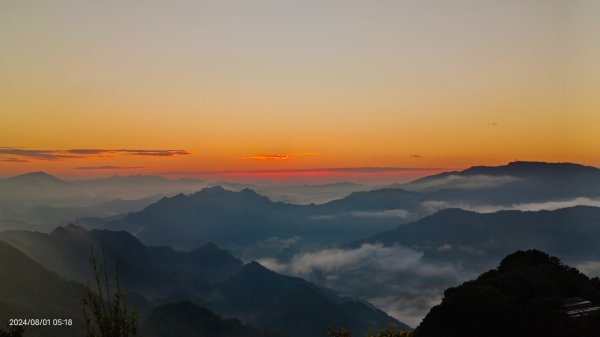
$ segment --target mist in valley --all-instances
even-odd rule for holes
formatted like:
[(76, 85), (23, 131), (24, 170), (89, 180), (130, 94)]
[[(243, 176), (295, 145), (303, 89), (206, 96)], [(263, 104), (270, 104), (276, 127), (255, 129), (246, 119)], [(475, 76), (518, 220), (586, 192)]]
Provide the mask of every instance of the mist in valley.
[[(245, 315), (249, 313), (214, 295), (225, 290), (228, 280), (244, 270), (242, 266), (253, 261), (276, 273), (302, 279), (344, 298), (353, 298), (378, 308), (400, 322), (416, 327), (432, 308), (441, 302), (445, 289), (456, 286), (496, 266), (502, 257), (516, 250), (538, 249), (557, 255), (589, 276), (600, 275), (600, 251), (596, 245), (600, 232), (600, 193), (595, 182), (600, 181), (600, 172), (583, 168), (550, 164), (511, 164), (486, 173), (465, 171), (426, 177), (409, 183), (380, 186), (344, 183), (286, 185), (229, 183), (188, 179), (171, 180), (157, 177), (127, 176), (102, 179), (69, 181), (38, 173), (0, 180), (2, 240), (21, 250), (39, 263), (69, 280), (83, 282), (91, 276), (86, 270), (85, 250), (88, 244), (107, 245), (110, 251), (124, 255), (130, 269), (124, 282), (149, 310), (154, 304), (168, 301), (173, 292), (202, 304), (223, 315)], [(203, 261), (212, 263), (213, 274), (202, 274), (193, 260), (208, 250), (212, 251)], [(585, 185), (573, 180), (573, 169), (587, 175)], [(154, 269), (156, 261), (167, 261), (178, 268)], [(507, 203), (506, 194), (524, 192), (517, 202)], [(206, 280), (199, 286), (190, 286), (190, 276)], [(248, 319), (254, 325), (274, 327), (265, 321)], [(537, 186), (545, 186), (542, 190), (530, 191)]]

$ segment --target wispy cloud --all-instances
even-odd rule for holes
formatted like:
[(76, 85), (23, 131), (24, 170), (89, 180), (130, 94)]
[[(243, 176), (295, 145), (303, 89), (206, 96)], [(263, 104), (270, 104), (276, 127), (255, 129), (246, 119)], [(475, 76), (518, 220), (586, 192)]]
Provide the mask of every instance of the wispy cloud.
[(97, 149), (72, 149), (70, 150), (65, 150), (65, 152), (82, 155), (97, 155), (102, 154), (107, 152), (107, 150)]
[(121, 150), (117, 152), (122, 152), (129, 155), (146, 156), (160, 156), (167, 157), (179, 155), (187, 155), (191, 154), (188, 151), (184, 150)]
[(20, 159), (21, 158), (7, 157), (2, 157), (1, 156), (0, 161), (5, 162), (20, 163), (29, 162), (28, 160)]
[(66, 150), (17, 148), (0, 147), (0, 154), (10, 155), (13, 161), (18, 160), (25, 161), (28, 159), (53, 161), (54, 160), (59, 160), (78, 159), (94, 157), (104, 157), (118, 155), (155, 156), (169, 157), (179, 155), (189, 155), (189, 151), (178, 149), (168, 149), (164, 150), (148, 149), (66, 149)]
[(595, 261), (591, 260), (593, 261), (585, 261), (577, 265), (575, 267), (583, 273), (591, 277), (593, 277), (600, 276), (600, 261)]
[(351, 216), (363, 218), (398, 218), (405, 219), (410, 217), (411, 213), (404, 209), (389, 209), (391, 210), (375, 211), (351, 211), (350, 214)]
[(191, 154), (188, 151), (176, 149), (176, 150), (169, 149), (165, 150), (143, 149), (73, 149), (64, 151), (74, 154), (83, 155), (99, 155), (122, 154), (128, 155), (151, 156), (164, 156), (187, 155)]
[(243, 158), (245, 159), (256, 160), (288, 160), (292, 158), (298, 157), (309, 156), (316, 156), (319, 154), (315, 152), (301, 152), (297, 153), (292, 153), (270, 154), (260, 154), (247, 157)]
[(480, 175), (468, 176), (451, 175), (432, 180), (420, 181), (409, 184), (407, 187), (418, 190), (428, 190), (451, 189), (458, 189), (471, 190), (492, 188), (515, 182), (520, 179), (512, 176), (496, 176)]
[(402, 209), (389, 209), (391, 210), (373, 211), (353, 211), (336, 213), (328, 214), (322, 214), (310, 216), (309, 219), (319, 221), (325, 220), (325, 221), (337, 219), (341, 217), (346, 217), (348, 216), (358, 218), (390, 218), (407, 219), (414, 215), (406, 210)]
[(67, 151), (61, 150), (42, 150), (34, 149), (12, 148), (0, 148), (0, 154), (16, 156), (17, 159), (22, 159), (26, 158), (40, 160), (51, 160), (70, 159), (77, 158), (79, 155), (71, 154)]
[(504, 210), (535, 211), (547, 210), (548, 211), (564, 208), (579, 206), (585, 206), (600, 207), (600, 200), (581, 197), (571, 199), (532, 203), (525, 203), (505, 205), (473, 205), (464, 203), (440, 201), (426, 201), (422, 203), (423, 207), (431, 212), (433, 212), (449, 208), (460, 208), (466, 210), (482, 213), (492, 213)]
[(355, 248), (330, 248), (296, 254), (290, 259), (285, 261), (269, 258), (257, 261), (266, 267), (281, 273), (302, 277), (337, 291), (345, 295), (351, 295), (366, 299), (373, 304), (412, 326), (416, 326), (433, 305), (439, 303), (444, 289), (472, 276), (470, 272), (465, 272), (460, 266), (444, 263), (435, 263), (424, 258), (424, 252), (398, 245), (388, 246), (377, 244), (365, 244)]
[(81, 166), (83, 167), (78, 167), (75, 169), (80, 170), (120, 170), (137, 169), (141, 169), (145, 167), (135, 166)]
[(325, 174), (330, 173), (346, 173), (371, 174), (393, 172), (417, 172), (440, 171), (451, 170), (447, 168), (419, 168), (397, 167), (339, 167), (335, 168), (312, 168), (290, 169), (277, 169), (255, 170), (231, 170), (209, 171), (189, 171), (169, 172), (165, 172), (162, 174), (245, 174), (300, 174), (304, 173), (308, 174), (315, 173), (321, 173)]
[(410, 154), (409, 156), (413, 158), (419, 159), (424, 158), (420, 155), (416, 154)]

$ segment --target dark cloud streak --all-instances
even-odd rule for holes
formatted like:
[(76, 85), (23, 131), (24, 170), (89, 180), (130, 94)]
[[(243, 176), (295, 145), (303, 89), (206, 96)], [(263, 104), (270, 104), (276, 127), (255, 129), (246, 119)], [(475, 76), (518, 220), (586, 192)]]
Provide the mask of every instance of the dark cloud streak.
[(296, 157), (309, 156), (316, 156), (319, 154), (315, 152), (298, 152), (296, 153), (291, 153), (269, 154), (263, 154), (255, 155), (244, 158), (244, 159), (261, 160), (286, 160), (291, 159)]
[(80, 170), (120, 170), (137, 169), (141, 169), (145, 167), (135, 166), (126, 167), (124, 166), (112, 166), (108, 165), (110, 166), (86, 166), (78, 167), (75, 169)]
[(169, 149), (165, 150), (149, 149), (79, 149), (57, 150), (53, 150), (33, 149), (0, 147), (0, 154), (15, 156), (12, 161), (19, 160), (27, 161), (25, 159), (46, 160), (51, 161), (55, 160), (78, 159), (94, 157), (104, 157), (112, 155), (154, 156), (169, 157), (180, 155), (190, 155), (189, 151), (178, 149)]
[[(42, 160), (51, 160), (70, 159), (79, 158), (79, 156), (70, 154), (66, 151), (54, 150), (42, 150), (32, 149), (10, 148), (0, 148), (0, 154), (4, 154), (33, 159)], [(17, 159), (22, 159), (21, 157)]]
[(30, 162), (27, 160), (17, 158), (9, 157), (8, 157), (6, 158), (0, 158), (0, 161), (4, 162), (21, 163)]

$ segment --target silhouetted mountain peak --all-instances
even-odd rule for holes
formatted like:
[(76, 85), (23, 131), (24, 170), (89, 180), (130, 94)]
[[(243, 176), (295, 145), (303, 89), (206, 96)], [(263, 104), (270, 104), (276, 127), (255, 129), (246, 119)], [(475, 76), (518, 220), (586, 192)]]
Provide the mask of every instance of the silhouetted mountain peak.
[(259, 194), (255, 191), (249, 188), (245, 188), (238, 192), (226, 189), (221, 186), (214, 186), (205, 188), (193, 194), (194, 197), (201, 198), (216, 198), (220, 199), (225, 198), (231, 198), (229, 199), (237, 198), (245, 200), (253, 200), (267, 202), (271, 202), (268, 198)]
[(194, 249), (189, 253), (197, 259), (201, 260), (205, 263), (212, 264), (210, 265), (217, 264), (223, 267), (229, 266), (229, 267), (237, 269), (242, 267), (243, 262), (235, 257), (229, 252), (226, 250), (222, 249), (212, 242), (209, 242), (205, 244)]
[(532, 199), (532, 196), (540, 199), (539, 195), (550, 196), (541, 191), (547, 191), (554, 194), (558, 197), (564, 197), (564, 192), (581, 191), (574, 196), (586, 196), (590, 194), (597, 194), (599, 190), (595, 187), (600, 180), (600, 169), (573, 163), (559, 163), (524, 161), (514, 161), (502, 166), (474, 166), (462, 171), (456, 171), (446, 172), (421, 178), (406, 184), (404, 188), (426, 191), (447, 191), (440, 196), (447, 198), (459, 198), (465, 196), (469, 190), (486, 190), (503, 188), (507, 191), (520, 188), (519, 192), (512, 191), (498, 194), (497, 198), (511, 198), (513, 203), (518, 198)]
[(459, 208), (446, 208), (435, 213), (423, 219), (442, 219), (455, 218), (472, 217), (476, 217), (480, 215), (480, 213)]
[(219, 185), (216, 186), (206, 187), (195, 193), (195, 195), (219, 195), (231, 193), (235, 193), (233, 191), (229, 190), (226, 189)]
[(243, 273), (268, 273), (277, 274), (259, 263), (255, 261), (252, 261), (246, 264), (245, 264), (240, 272)]
[(592, 310), (570, 317), (564, 304), (565, 299), (572, 298), (584, 299), (597, 303), (600, 299), (600, 281), (590, 279), (576, 269), (562, 264), (559, 259), (537, 250), (527, 250), (514, 252), (504, 258), (497, 269), (493, 269), (482, 274), (475, 280), (468, 281), (457, 287), (446, 289), (442, 302), (431, 309), (414, 333), (415, 337), (492, 336), (509, 336), (524, 337), (534, 336), (587, 337), (596, 336), (600, 325), (599, 315)]
[(69, 225), (56, 227), (50, 234), (50, 236), (60, 240), (75, 240), (79, 242), (84, 242), (95, 243), (109, 246), (120, 247), (126, 247), (130, 250), (142, 248), (144, 245), (140, 240), (130, 233), (126, 231), (116, 231), (96, 229), (90, 230), (78, 225), (68, 224)]
[(251, 261), (241, 267), (241, 268), (228, 283), (246, 282), (250, 280), (254, 283), (266, 285), (270, 284), (276, 280), (280, 280), (286, 278), (290, 280), (295, 279), (292, 277), (286, 277), (275, 272), (265, 267), (259, 263), (255, 261)]
[(375, 190), (354, 192), (344, 198), (332, 201), (318, 206), (319, 207), (330, 207), (355, 210), (368, 209), (392, 209), (408, 207), (420, 201), (421, 197), (418, 192), (397, 188), (384, 188)]
[(203, 207), (209, 210), (213, 210), (215, 206), (219, 208), (226, 207), (233, 210), (243, 208), (252, 208), (255, 206), (267, 206), (273, 204), (267, 197), (262, 196), (250, 189), (245, 189), (239, 192), (228, 190), (220, 186), (215, 186), (203, 189), (193, 194), (187, 195), (180, 193), (171, 197), (165, 197), (141, 211), (142, 213), (148, 210), (155, 210), (160, 209), (167, 212), (172, 210), (172, 207), (176, 207), (180, 213), (184, 209), (191, 210)]
[(79, 225), (71, 224), (69, 224), (65, 226), (59, 226), (54, 229), (50, 234), (51, 235), (64, 235), (73, 234), (75, 233), (80, 235), (81, 234), (86, 234), (88, 233), (87, 229)]
[(44, 183), (63, 184), (68, 183), (56, 177), (41, 171), (31, 172), (16, 176), (11, 177), (4, 179), (4, 181), (17, 182), (25, 183), (29, 182), (38, 183)]
[(208, 242), (203, 245), (200, 246), (193, 250), (194, 251), (222, 251), (215, 243), (211, 242)]
[(238, 193), (249, 196), (253, 196), (264, 197), (260, 195), (257, 192), (252, 189), (248, 188), (244, 188)]
[(512, 175), (516, 176), (541, 174), (548, 173), (593, 173), (600, 174), (600, 170), (594, 167), (565, 162), (560, 163), (546, 162), (522, 161), (516, 161), (500, 166), (475, 166), (458, 173), (460, 175)]
[(499, 271), (504, 272), (511, 270), (523, 269), (541, 265), (547, 265), (555, 267), (560, 267), (561, 265), (559, 259), (551, 256), (545, 253), (538, 250), (530, 250), (526, 251), (518, 251), (507, 256), (502, 260), (498, 268)]
[(512, 161), (514, 162), (509, 162), (506, 166), (510, 168), (518, 168), (522, 167), (527, 168), (537, 168), (558, 167), (568, 167), (577, 168), (590, 167), (583, 165), (574, 163), (566, 162), (550, 162), (528, 161)]

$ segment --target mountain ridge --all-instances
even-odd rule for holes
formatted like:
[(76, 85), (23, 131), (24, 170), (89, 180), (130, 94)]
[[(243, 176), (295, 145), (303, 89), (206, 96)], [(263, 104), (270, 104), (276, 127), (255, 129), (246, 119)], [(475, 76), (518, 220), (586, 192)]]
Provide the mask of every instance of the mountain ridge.
[(600, 327), (600, 311), (592, 312), (588, 316), (570, 317), (564, 304), (566, 299), (574, 297), (600, 303), (600, 280), (588, 278), (577, 270), (561, 263), (560, 259), (537, 250), (528, 250), (515, 252), (503, 258), (498, 267), (483, 273), (475, 279), (466, 282), (459, 286), (447, 289), (441, 304), (434, 306), (413, 333), (415, 337), (455, 337), (503, 336), (507, 335), (519, 337), (540, 336), (573, 337), (589, 337), (596, 336)]

